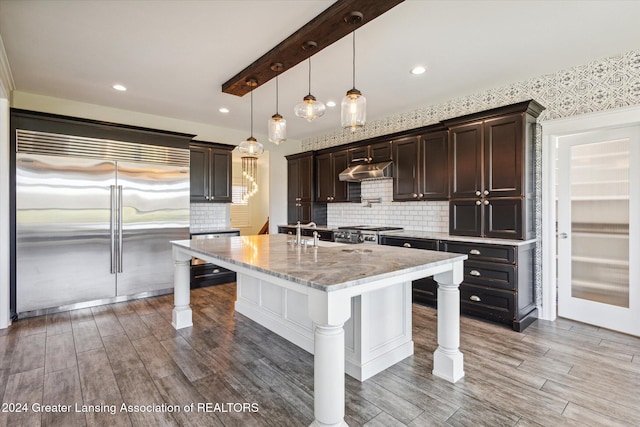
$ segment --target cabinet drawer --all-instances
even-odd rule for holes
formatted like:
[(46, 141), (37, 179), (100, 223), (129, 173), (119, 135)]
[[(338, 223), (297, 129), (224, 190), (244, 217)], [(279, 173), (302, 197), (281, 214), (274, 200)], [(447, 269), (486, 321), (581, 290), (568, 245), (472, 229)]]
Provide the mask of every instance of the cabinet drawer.
[[(326, 241), (333, 241), (333, 231), (329, 230), (315, 230), (311, 228), (304, 228), (301, 232), (302, 236), (309, 237), (313, 237), (313, 232), (316, 231), (318, 232), (319, 240)], [(295, 228), (293, 233), (294, 235), (295, 233)]]
[(497, 320), (507, 324), (511, 324), (515, 318), (515, 305), (516, 294), (510, 291), (498, 290), (479, 286), (469, 285), (465, 283), (460, 285), (460, 298), (461, 312), (493, 320)]
[(466, 261), (464, 264), (464, 282), (488, 287), (509, 290), (516, 290), (517, 281), (516, 278), (516, 267), (512, 265)]
[(435, 306), (437, 305), (437, 294), (438, 284), (433, 278), (429, 277), (413, 281), (412, 286), (412, 290), (413, 302)]
[(440, 245), (440, 250), (448, 252), (467, 254), (469, 256), (469, 260), (473, 260), (495, 262), (515, 264), (516, 260), (516, 252), (513, 246), (492, 245), (455, 242), (449, 241), (442, 241)]
[(232, 282), (236, 280), (236, 276), (235, 272), (226, 269), (213, 264), (203, 264), (199, 265), (193, 265), (191, 268), (191, 288), (196, 288), (218, 284)]
[(386, 236), (381, 236), (381, 244), (384, 245), (395, 246), (428, 250), (438, 250), (437, 240), (423, 239), (406, 238)]

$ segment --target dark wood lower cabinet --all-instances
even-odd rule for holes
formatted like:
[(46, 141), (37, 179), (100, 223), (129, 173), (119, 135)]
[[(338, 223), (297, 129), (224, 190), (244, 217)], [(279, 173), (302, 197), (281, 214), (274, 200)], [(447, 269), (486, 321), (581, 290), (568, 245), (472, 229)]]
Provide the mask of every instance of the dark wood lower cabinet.
[[(535, 304), (535, 296), (533, 270), (533, 252), (536, 242), (530, 242), (517, 245), (480, 243), (461, 241), (454, 241), (391, 236), (381, 236), (381, 244), (411, 248), (434, 250), (465, 254), (470, 258), (464, 263), (464, 277), (460, 287), (460, 308), (462, 313), (509, 325), (516, 331), (522, 331), (537, 318), (537, 310)], [(413, 302), (429, 305), (437, 306), (437, 293), (438, 285), (432, 277), (413, 281)]]

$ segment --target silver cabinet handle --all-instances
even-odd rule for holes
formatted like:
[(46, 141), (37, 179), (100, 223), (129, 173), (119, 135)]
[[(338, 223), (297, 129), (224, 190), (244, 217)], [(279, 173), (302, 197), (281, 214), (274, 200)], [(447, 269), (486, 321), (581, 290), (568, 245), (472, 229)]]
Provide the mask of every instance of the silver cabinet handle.
[(480, 196), (483, 194), (479, 191), (476, 191), (475, 194), (476, 196)]
[(410, 248), (412, 247), (410, 243), (406, 242), (403, 244), (403, 247)]
[(484, 200), (483, 203), (485, 205), (489, 205), (490, 202), (488, 200)]
[(421, 198), (425, 195), (422, 193), (421, 192), (418, 196), (420, 197), (418, 198)]
[(218, 273), (221, 271), (219, 269), (215, 269), (214, 268), (213, 273)]
[(489, 195), (489, 191), (488, 190), (484, 190), (483, 193), (484, 196)]
[(476, 295), (472, 295), (468, 298), (471, 300), (476, 302), (480, 302), (481, 300), (481, 298)]
[(480, 251), (476, 249), (473, 249), (469, 251), (469, 254), (474, 255), (480, 255), (481, 253)]
[(372, 157), (368, 157), (368, 162), (371, 162), (373, 160)]
[(210, 200), (214, 200), (215, 198), (215, 196), (210, 196)]
[(416, 193), (412, 193), (412, 197), (415, 198), (419, 197), (418, 196)]
[(558, 233), (557, 237), (560, 239), (566, 239), (568, 238), (568, 234), (566, 233)]
[(471, 270), (469, 274), (472, 276), (479, 277), (481, 276), (481, 273), (479, 271), (475, 270)]
[(481, 204), (481, 201), (479, 200), (478, 200), (474, 203), (478, 206), (482, 205)]

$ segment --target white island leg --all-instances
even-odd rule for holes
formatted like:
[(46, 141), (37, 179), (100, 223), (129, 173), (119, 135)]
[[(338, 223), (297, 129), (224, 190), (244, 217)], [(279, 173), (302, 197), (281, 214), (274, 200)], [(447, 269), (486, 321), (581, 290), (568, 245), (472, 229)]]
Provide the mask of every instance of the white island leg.
[(460, 338), (460, 298), (459, 285), (463, 279), (463, 262), (455, 262), (452, 270), (435, 275), (434, 279), (438, 282), (438, 293), (437, 297), (438, 305), (437, 313), (438, 333), (438, 347), (434, 353), (433, 369), (432, 374), (454, 383), (464, 376), (463, 355), (459, 350)]
[(325, 292), (314, 289), (310, 289), (308, 296), (309, 312), (311, 319), (315, 323), (314, 342), (314, 419), (312, 427), (338, 426), (349, 427), (344, 420), (345, 406), (345, 342), (343, 325), (350, 317), (351, 302), (350, 297), (340, 296), (338, 292)]
[(190, 307), (190, 266), (191, 256), (185, 252), (181, 251), (175, 247), (173, 248), (174, 268), (174, 308), (172, 314), (172, 326), (176, 329), (186, 328), (192, 326), (192, 311)]

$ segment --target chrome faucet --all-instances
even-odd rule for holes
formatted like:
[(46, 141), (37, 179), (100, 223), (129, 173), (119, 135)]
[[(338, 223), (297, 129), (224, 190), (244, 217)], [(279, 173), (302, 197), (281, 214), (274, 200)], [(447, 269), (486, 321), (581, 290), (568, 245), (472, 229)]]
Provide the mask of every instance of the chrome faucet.
[[(298, 221), (296, 227), (296, 238), (294, 243), (297, 245), (301, 245), (302, 243), (301, 229), (303, 225), (301, 225), (300, 221)], [(307, 224), (303, 226), (308, 227), (318, 228), (315, 222), (310, 222)], [(316, 242), (316, 236), (317, 232), (314, 232), (314, 247), (318, 246)]]

